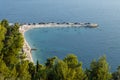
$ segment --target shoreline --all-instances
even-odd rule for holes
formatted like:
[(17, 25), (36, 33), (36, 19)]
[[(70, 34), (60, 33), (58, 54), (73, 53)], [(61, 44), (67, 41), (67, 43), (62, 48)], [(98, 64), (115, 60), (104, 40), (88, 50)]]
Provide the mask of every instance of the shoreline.
[(25, 36), (25, 32), (31, 29), (36, 28), (45, 28), (52, 27), (50, 28), (59, 27), (83, 27), (94, 28), (98, 27), (98, 24), (90, 23), (64, 23), (66, 22), (62, 23), (57, 23), (51, 22), (53, 23), (38, 23), (28, 24), (24, 24), (20, 26), (19, 31), (23, 36), (24, 40), (23, 51), (26, 55), (26, 59), (24, 60), (29, 60), (30, 62), (34, 62), (32, 57), (31, 48), (27, 41), (26, 42)]
[(30, 60), (28, 61), (33, 62), (32, 53), (31, 52), (31, 48), (27, 41), (26, 40), (24, 35), (24, 43), (23, 47), (24, 53), (25, 53), (27, 57), (26, 56), (26, 60)]
[(28, 43), (25, 38), (25, 34), (23, 33), (22, 33), (24, 40), (23, 48), (23, 52), (24, 52), (26, 56), (25, 60), (30, 60), (28, 61), (33, 62), (32, 53), (31, 52), (31, 48), (29, 44)]

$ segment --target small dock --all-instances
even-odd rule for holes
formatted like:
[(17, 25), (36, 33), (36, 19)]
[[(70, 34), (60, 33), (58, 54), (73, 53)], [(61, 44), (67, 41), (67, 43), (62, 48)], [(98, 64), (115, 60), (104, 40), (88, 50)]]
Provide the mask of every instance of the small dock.
[(36, 51), (37, 49), (36, 48), (32, 48), (31, 51)]

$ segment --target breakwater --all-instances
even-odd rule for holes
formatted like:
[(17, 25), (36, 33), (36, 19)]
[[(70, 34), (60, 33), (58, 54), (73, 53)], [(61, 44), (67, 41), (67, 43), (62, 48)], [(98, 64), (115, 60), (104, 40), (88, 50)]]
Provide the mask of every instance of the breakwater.
[(31, 23), (25, 24), (21, 24), (20, 28), (20, 32), (22, 32), (22, 33), (30, 29), (37, 28), (51, 27), (83, 27), (94, 28), (98, 27), (98, 24), (94, 23), (76, 23), (78, 22), (74, 23), (65, 23), (67, 22), (60, 23), (56, 23), (52, 22), (50, 23)]

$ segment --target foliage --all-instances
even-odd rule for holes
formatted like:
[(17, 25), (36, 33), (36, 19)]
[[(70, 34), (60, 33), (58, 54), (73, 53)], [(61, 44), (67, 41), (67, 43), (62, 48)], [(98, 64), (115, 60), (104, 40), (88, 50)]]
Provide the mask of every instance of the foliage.
[(118, 68), (116, 72), (111, 73), (109, 70), (109, 66), (106, 60), (106, 58), (107, 57), (103, 56), (98, 59), (98, 61), (94, 60), (91, 62), (90, 69), (88, 69), (84, 70), (82, 67), (82, 62), (79, 62), (77, 58), (78, 57), (73, 54), (70, 54), (68, 55), (62, 60), (56, 57), (48, 58), (46, 61), (45, 65), (40, 64), (38, 60), (35, 66), (35, 64), (24, 59), (25, 58), (25, 54), (22, 52), (22, 48), (24, 40), (22, 35), (23, 34), (19, 33), (19, 25), (20, 24), (16, 23), (11, 26), (10, 26), (8, 21), (5, 19), (0, 22), (0, 80), (120, 80), (120, 65)]
[[(1, 51), (4, 45), (3, 42), (5, 38), (6, 30), (6, 28), (2, 25), (0, 25), (0, 53), (1, 55)], [(0, 24), (1, 24), (1, 23), (0, 22)]]
[(27, 61), (23, 61), (19, 63), (16, 68), (18, 73), (17, 78), (21, 80), (30, 80), (31, 78), (29, 71), (28, 73), (29, 65), (28, 67), (29, 62)]
[[(16, 69), (17, 69), (18, 62), (19, 64), (20, 62), (20, 57), (19, 59), (20, 54), (23, 44), (23, 37), (21, 33), (19, 33), (19, 24), (17, 23), (13, 24), (15, 25), (10, 26), (7, 20), (5, 19), (1, 21), (0, 24), (0, 78), (1, 78), (0, 80), (8, 79), (15, 80), (16, 80), (19, 73)], [(20, 64), (21, 66), (23, 65), (21, 64)], [(22, 70), (25, 68), (21, 69)]]
[(88, 75), (90, 80), (107, 80), (111, 79), (112, 75), (111, 77), (111, 74), (109, 70), (109, 66), (106, 60), (106, 58), (107, 57), (103, 56), (99, 58), (101, 59), (97, 60), (99, 61), (93, 60), (90, 67), (90, 72), (89, 70), (90, 74)]
[(113, 75), (113, 79), (116, 80), (120, 80), (120, 66), (116, 69), (118, 70), (111, 75)]

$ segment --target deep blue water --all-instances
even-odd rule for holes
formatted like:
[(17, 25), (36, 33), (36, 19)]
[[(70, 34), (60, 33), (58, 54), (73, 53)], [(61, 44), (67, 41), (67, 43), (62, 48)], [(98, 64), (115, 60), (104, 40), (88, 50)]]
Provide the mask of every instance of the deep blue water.
[(90, 22), (97, 23), (99, 24), (99, 28), (95, 29), (83, 28), (75, 29), (77, 28), (63, 28), (65, 29), (52, 28), (34, 29), (27, 32), (26, 33), (26, 38), (29, 43), (33, 48), (37, 48), (37, 49), (36, 53), (35, 50), (32, 55), (35, 62), (38, 58), (42, 64), (44, 62), (46, 58), (53, 56), (57, 56), (60, 58), (62, 58), (69, 53), (73, 53), (77, 55), (78, 57), (83, 63), (84, 68), (89, 66), (88, 64), (95, 58), (97, 58), (105, 54), (110, 65), (112, 70), (115, 70), (120, 64), (120, 13), (120, 0), (0, 0), (0, 20), (4, 18), (8, 19), (11, 22), (18, 22), (22, 23), (35, 22), (65, 22)]

